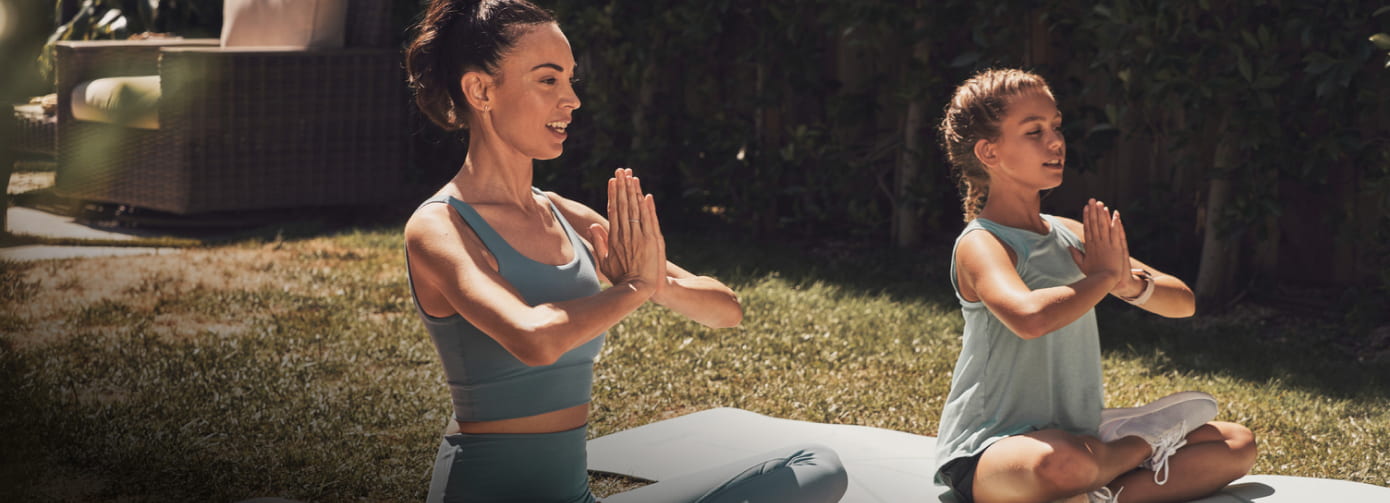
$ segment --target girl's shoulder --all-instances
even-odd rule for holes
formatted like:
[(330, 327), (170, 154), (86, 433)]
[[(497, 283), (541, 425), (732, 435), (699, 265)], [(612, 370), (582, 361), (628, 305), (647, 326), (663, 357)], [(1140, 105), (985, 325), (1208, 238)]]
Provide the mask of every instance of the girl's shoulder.
[(1044, 218), (1048, 219), (1053, 225), (1059, 226), (1059, 233), (1064, 232), (1079, 241), (1084, 242), (1084, 227), (1081, 222), (1071, 218), (1053, 215), (1043, 214)]

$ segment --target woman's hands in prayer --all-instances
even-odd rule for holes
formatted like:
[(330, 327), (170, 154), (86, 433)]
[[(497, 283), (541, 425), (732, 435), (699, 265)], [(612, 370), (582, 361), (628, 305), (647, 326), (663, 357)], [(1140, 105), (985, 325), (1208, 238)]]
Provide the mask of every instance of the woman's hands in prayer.
[(657, 218), (653, 196), (641, 192), (640, 182), (629, 169), (617, 169), (608, 182), (607, 229), (596, 223), (591, 226), (598, 267), (614, 286), (626, 285), (653, 296), (666, 284), (666, 262), (664, 238)]

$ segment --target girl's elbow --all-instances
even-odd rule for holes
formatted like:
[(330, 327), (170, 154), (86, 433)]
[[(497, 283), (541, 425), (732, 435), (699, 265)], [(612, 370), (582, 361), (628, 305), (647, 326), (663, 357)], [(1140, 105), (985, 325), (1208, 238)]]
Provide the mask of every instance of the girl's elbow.
[(1196, 314), (1195, 295), (1189, 290), (1184, 288), (1180, 293), (1178, 300), (1173, 307), (1168, 313), (1164, 313), (1165, 317), (1177, 319), (1191, 317)]
[(1195, 304), (1190, 302), (1181, 306), (1173, 311), (1168, 313), (1164, 313), (1164, 317), (1168, 318), (1177, 319), (1188, 318), (1195, 315)]
[(1036, 329), (1023, 329), (1021, 330), (1014, 330), (1016, 335), (1025, 340), (1031, 340), (1039, 338), (1050, 332)]
[(1029, 340), (1040, 338), (1056, 329), (1050, 320), (1040, 315), (1032, 315), (1024, 318), (1015, 323), (1010, 326), (1011, 330), (1022, 339)]

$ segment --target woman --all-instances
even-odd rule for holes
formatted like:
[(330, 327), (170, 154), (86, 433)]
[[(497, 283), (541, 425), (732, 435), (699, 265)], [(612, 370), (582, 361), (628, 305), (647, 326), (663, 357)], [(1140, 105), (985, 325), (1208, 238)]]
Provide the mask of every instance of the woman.
[(1102, 410), (1100, 354), (1093, 307), (1109, 294), (1164, 317), (1189, 317), (1196, 307), (1188, 285), (1129, 256), (1121, 215), (1092, 199), (1084, 208), (1082, 222), (1040, 213), (1041, 193), (1062, 184), (1066, 148), (1060, 131), (1061, 117), (1049, 86), (1039, 76), (1017, 70), (990, 70), (971, 77), (956, 90), (939, 128), (944, 148), (966, 192), (964, 206), (967, 225), (955, 243), (951, 279), (966, 321), (962, 348), (939, 429), (937, 482), (950, 487), (960, 501), (986, 503), (1052, 501), (1067, 498), (1114, 502), (1186, 501), (1214, 492), (1247, 472), (1256, 460), (1253, 434), (1241, 425), (1214, 421), (1216, 401), (1204, 393), (1181, 392), (1140, 408)]
[[(694, 275), (668, 262), (652, 196), (641, 194), (640, 182), (627, 170), (618, 170), (608, 184), (607, 218), (581, 204), (532, 187), (532, 161), (560, 156), (573, 113), (582, 106), (572, 87), (575, 64), (568, 41), (550, 14), (523, 0), (434, 0), (429, 4), (405, 60), (419, 108), (444, 130), (468, 129), (468, 155), (458, 174), (417, 210), (405, 227), (408, 273), (419, 312), (440, 354), (456, 412), (438, 451), (428, 501), (594, 501), (587, 484), (585, 445), (593, 361), (603, 342), (604, 332), (649, 300), (710, 327), (735, 327), (743, 314), (733, 291), (713, 278)], [(822, 447), (810, 446), (648, 486), (609, 500), (614, 501), (837, 501), (848, 480), (834, 453)]]

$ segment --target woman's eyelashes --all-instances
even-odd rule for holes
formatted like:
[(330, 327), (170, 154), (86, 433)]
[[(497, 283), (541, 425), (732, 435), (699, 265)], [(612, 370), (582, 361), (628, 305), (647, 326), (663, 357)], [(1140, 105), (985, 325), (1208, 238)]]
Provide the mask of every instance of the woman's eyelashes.
[[(540, 79), (540, 83), (548, 86), (552, 86), (558, 84), (560, 80), (558, 77), (555, 77), (545, 77)], [(573, 77), (569, 79), (570, 86), (577, 86), (583, 80), (578, 77)]]

